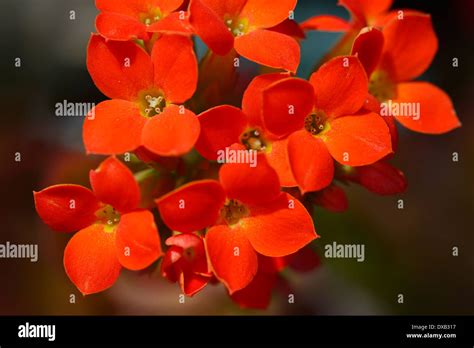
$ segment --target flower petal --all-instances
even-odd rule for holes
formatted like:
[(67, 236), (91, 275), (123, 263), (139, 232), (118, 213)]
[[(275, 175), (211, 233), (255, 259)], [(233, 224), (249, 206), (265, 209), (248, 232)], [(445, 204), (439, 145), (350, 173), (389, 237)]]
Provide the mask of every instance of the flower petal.
[(273, 289), (276, 283), (277, 278), (277, 274), (271, 274), (260, 272), (258, 272), (255, 276), (250, 284), (243, 289), (236, 292), (231, 295), (232, 300), (236, 303), (242, 308), (259, 309), (265, 309), (269, 306)]
[(148, 40), (148, 35), (145, 24), (141, 23), (137, 19), (130, 16), (117, 13), (107, 12), (101, 12), (96, 18), (96, 27), (99, 34), (109, 40), (124, 41), (128, 41), (137, 39)]
[(209, 229), (205, 237), (205, 242), (207, 253), (215, 275), (219, 280), (225, 284), (231, 294), (246, 287), (252, 280), (257, 272), (258, 266), (258, 262), (257, 255), (245, 235), (245, 232), (239, 228), (231, 228), (226, 225), (218, 225)]
[[(393, 9), (378, 16), (372, 21), (371, 25), (377, 27), (382, 28), (386, 26), (389, 22), (398, 17), (400, 17), (400, 9)], [(427, 15), (427, 13), (420, 11), (412, 9), (403, 9), (403, 16), (412, 14), (419, 15)]]
[(131, 270), (140, 270), (148, 267), (159, 258), (163, 254), (161, 248), (160, 240), (157, 227), (155, 224), (153, 214), (147, 210), (141, 210), (122, 215), (116, 231), (116, 247), (118, 259), (122, 266)]
[(179, 12), (174, 12), (154, 23), (148, 26), (146, 29), (148, 32), (155, 33), (186, 35), (191, 35), (193, 32), (191, 27), (189, 23), (188, 16), (184, 16)]
[(204, 247), (202, 238), (195, 234), (189, 233), (183, 234), (185, 233), (181, 234), (176, 234), (166, 239), (166, 242), (165, 242), (167, 246), (177, 246), (184, 249)]
[(358, 111), (364, 105), (368, 92), (368, 80), (364, 68), (357, 57), (349, 56), (342, 56), (334, 58), (320, 67), (310, 78), (310, 82), (313, 86), (316, 97), (316, 107), (326, 112), (331, 117), (337, 117), (343, 115), (352, 114)]
[(213, 52), (219, 55), (226, 55), (234, 47), (234, 38), (229, 31), (222, 18), (211, 8), (205, 4), (205, 1), (201, 0), (191, 0), (189, 7), (190, 16), (189, 20), (196, 33)]
[(183, 272), (181, 276), (180, 282), (180, 286), (183, 293), (187, 296), (192, 296), (201, 290), (210, 282), (211, 276), (208, 276), (190, 272)]
[(328, 32), (344, 32), (349, 31), (351, 27), (350, 23), (343, 19), (339, 17), (331, 15), (319, 15), (310, 18), (300, 24), (301, 28), (306, 31), (311, 30), (323, 31)]
[(405, 191), (408, 184), (403, 172), (389, 164), (388, 162), (380, 161), (368, 166), (364, 166), (355, 168), (355, 176), (353, 180), (372, 192), (381, 195), (392, 195), (401, 193)]
[(160, 268), (161, 275), (168, 280), (173, 283), (178, 281), (181, 275), (182, 270), (179, 266), (179, 262), (183, 257), (183, 249), (180, 247), (171, 245), (167, 250), (162, 260)]
[(210, 109), (202, 113), (198, 117), (201, 130), (200, 135), (195, 147), (200, 154), (207, 159), (215, 161), (218, 157), (218, 152), (223, 150), (233, 144), (239, 141), (239, 137), (244, 131), (247, 124), (247, 118), (240, 109), (229, 105), (222, 105)]
[(292, 37), (296, 39), (305, 39), (306, 37), (305, 33), (304, 32), (300, 26), (295, 20), (291, 20), (288, 18), (279, 24), (267, 29), (269, 30), (281, 33), (282, 34)]
[(181, 0), (96, 0), (96, 6), (99, 10), (104, 11), (126, 14), (130, 16), (134, 16), (138, 17), (139, 15), (144, 13), (148, 13), (151, 9), (158, 8), (163, 12), (170, 12), (179, 7), (183, 1)]
[(373, 113), (355, 115), (341, 117), (330, 121), (330, 129), (324, 134), (323, 138), (330, 153), (335, 160), (344, 165), (355, 166), (359, 166), (371, 164), (379, 160), (392, 152), (391, 141), (391, 136), (387, 125), (380, 115)]
[(266, 157), (270, 166), (275, 169), (278, 175), (281, 187), (293, 187), (297, 186), (297, 182), (296, 182), (292, 172), (289, 160), (288, 149), (288, 138), (285, 139), (273, 141), (271, 145), (271, 151), (266, 153)]
[(375, 28), (371, 27), (367, 27), (362, 29), (354, 41), (352, 49), (352, 54), (357, 56), (364, 67), (366, 71), (367, 76), (370, 76), (375, 69), (379, 63), (382, 53), (384, 42), (384, 38), (383, 33), (379, 30)]
[(181, 234), (177, 234), (170, 237), (166, 240), (166, 245), (179, 247), (182, 248), (182, 253), (186, 253), (189, 252), (184, 258), (180, 259), (180, 265), (183, 271), (208, 275), (210, 272), (208, 267), (203, 238), (193, 233), (183, 233)]
[(300, 62), (300, 48), (298, 42), (291, 37), (280, 33), (268, 30), (256, 30), (244, 35), (236, 37), (235, 42), (235, 48), (238, 53), (244, 57), (259, 64), (279, 69), (283, 69), (295, 73)]
[(88, 154), (102, 154), (106, 155), (119, 154), (134, 150), (140, 146), (142, 130), (146, 122), (146, 118), (142, 117), (136, 104), (125, 100), (107, 100), (97, 105), (85, 119), (83, 127), (83, 139), (86, 150)]
[(262, 117), (264, 129), (277, 137), (284, 137), (299, 129), (303, 128), (305, 117), (310, 114), (314, 106), (314, 90), (311, 84), (305, 80), (297, 78), (287, 78), (274, 83), (263, 91), (263, 106)]
[(263, 90), (272, 84), (280, 80), (288, 78), (290, 76), (286, 73), (273, 73), (269, 74), (265, 74), (256, 76), (250, 83), (247, 88), (244, 92), (242, 102), (242, 109), (244, 113), (247, 117), (249, 121), (249, 126), (262, 126), (263, 95)]
[(361, 23), (365, 23), (369, 22), (374, 19), (379, 15), (386, 11), (388, 11), (392, 4), (394, 0), (339, 0), (339, 4), (345, 7), (353, 16), (357, 20)]
[(177, 246), (181, 247), (186, 255), (182, 260), (183, 271), (184, 270), (205, 275), (210, 275), (210, 271), (208, 266), (203, 237), (193, 233), (183, 233), (181, 234), (176, 234), (170, 237), (166, 241), (167, 245)]
[(150, 1), (154, 1), (156, 2), (156, 6), (160, 9), (162, 13), (166, 15), (176, 10), (183, 4), (183, 0), (147, 0)]
[(321, 206), (327, 210), (333, 212), (343, 212), (347, 210), (348, 206), (348, 200), (346, 195), (343, 189), (333, 184), (318, 192), (317, 192), (313, 202), (317, 205)]
[[(288, 265), (288, 260), (293, 254), (283, 257), (269, 257), (259, 254), (258, 256), (259, 268), (258, 273), (276, 274), (284, 270)], [(307, 247), (300, 249), (303, 250), (307, 248)]]
[(213, 225), (218, 220), (220, 209), (224, 206), (225, 194), (221, 186), (217, 181), (209, 180), (203, 180), (201, 181), (195, 181), (189, 184), (185, 185), (155, 201), (159, 210), (161, 216), (166, 225), (173, 230), (188, 233), (194, 232)]
[(271, 0), (247, 0), (245, 5), (242, 10), (239, 17), (243, 19), (247, 19), (251, 28), (267, 28), (272, 27), (282, 22), (289, 17), (291, 13), (295, 8), (297, 0), (281, 0), (277, 1)]
[(293, 270), (300, 272), (307, 272), (319, 267), (320, 263), (320, 259), (317, 253), (312, 250), (310, 246), (308, 246), (303, 248), (296, 253), (285, 257), (286, 261)]
[(420, 14), (405, 14), (403, 19), (395, 18), (384, 27), (383, 32), (385, 39), (384, 52), (382, 66), (386, 69), (391, 72), (392, 77), (395, 81), (399, 82), (411, 80), (421, 75), (430, 65), (438, 49), (438, 40), (433, 28), (430, 15)]
[(142, 142), (145, 147), (152, 152), (161, 156), (180, 156), (190, 151), (195, 144), (199, 136), (200, 130), (200, 125), (196, 115), (192, 112), (183, 106), (169, 105), (162, 113), (151, 118), (144, 126), (142, 136)]
[(280, 195), (280, 186), (277, 173), (268, 163), (264, 155), (261, 154), (257, 156), (256, 164), (253, 168), (249, 163), (234, 163), (224, 164), (219, 171), (219, 178), (222, 186), (228, 198), (236, 199), (246, 204), (259, 204), (273, 200)]
[(66, 247), (64, 253), (64, 264), (67, 275), (76, 286), (82, 294), (86, 295), (104, 291), (113, 285), (117, 279), (120, 273), (121, 267), (116, 254), (115, 241), (115, 233), (104, 231), (104, 225), (100, 224), (95, 224), (78, 232), (71, 238)]
[(277, 199), (264, 205), (254, 206), (251, 207), (251, 216), (242, 219), (240, 228), (245, 230), (246, 236), (255, 250), (262, 255), (272, 257), (279, 257), (288, 255), (297, 251), (318, 237), (315, 231), (312, 219), (306, 209), (297, 199), (286, 193), (282, 193)]
[(97, 220), (95, 213), (100, 207), (100, 203), (95, 196), (93, 192), (83, 186), (68, 184), (66, 185), (55, 185), (34, 193), (34, 198), (36, 210), (42, 221), (55, 231), (64, 232), (72, 232), (87, 227)]
[(433, 84), (425, 82), (412, 82), (398, 84), (397, 89), (397, 98), (393, 101), (395, 105), (403, 106), (404, 105), (419, 105), (419, 114), (410, 116), (399, 116), (395, 117), (401, 124), (407, 128), (417, 132), (431, 134), (443, 134), (461, 126), (461, 124), (457, 116), (452, 102), (449, 96), (442, 90)]
[(96, 170), (91, 170), (89, 174), (91, 186), (97, 198), (104, 203), (109, 204), (120, 212), (127, 212), (136, 209), (140, 201), (140, 190), (131, 170), (120, 161), (114, 157), (109, 157), (101, 163)]
[(288, 153), (290, 166), (294, 177), (302, 193), (317, 191), (329, 185), (333, 179), (334, 173), (334, 167), (333, 160), (324, 142), (319, 137), (315, 137), (305, 130), (293, 133), (288, 140)]
[(87, 68), (95, 84), (103, 94), (112, 99), (123, 99), (133, 101), (137, 98), (139, 91), (146, 89), (152, 86), (153, 70), (152, 64), (149, 56), (144, 50), (134, 43), (130, 41), (108, 41), (99, 35), (92, 34), (90, 39), (87, 54)]
[(220, 0), (201, 0), (204, 4), (215, 12), (219, 17), (224, 18), (225, 14), (231, 17), (235, 17), (239, 15), (247, 0), (228, 0), (224, 1)]
[(151, 57), (154, 68), (154, 82), (155, 86), (163, 90), (167, 102), (176, 103), (183, 103), (193, 95), (196, 89), (198, 73), (197, 62), (193, 48), (193, 44), (190, 38), (180, 35), (164, 35), (154, 43)]
[(399, 139), (397, 126), (395, 120), (396, 119), (392, 116), (384, 116), (383, 118), (387, 125), (389, 129), (391, 137), (392, 150), (395, 154), (398, 148), (398, 143)]

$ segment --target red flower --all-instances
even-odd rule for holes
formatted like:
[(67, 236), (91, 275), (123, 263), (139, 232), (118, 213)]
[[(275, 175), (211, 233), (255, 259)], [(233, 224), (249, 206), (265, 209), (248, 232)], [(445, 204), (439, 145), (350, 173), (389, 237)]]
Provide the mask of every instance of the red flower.
[(243, 289), (236, 292), (231, 295), (232, 300), (242, 308), (266, 309), (270, 302), (272, 293), (274, 288), (280, 288), (280, 290), (284, 290), (288, 288), (288, 282), (278, 275), (281, 271), (289, 266), (292, 269), (299, 272), (307, 272), (312, 270), (319, 266), (320, 262), (319, 257), (310, 247), (306, 246), (297, 252), (286, 257), (272, 258), (258, 255), (259, 268), (257, 273), (250, 284)]
[(358, 167), (343, 167), (338, 173), (338, 178), (342, 180), (349, 181), (359, 184), (372, 192), (381, 195), (392, 195), (401, 193), (405, 191), (408, 185), (407, 181), (403, 172), (396, 168), (386, 161), (380, 161), (370, 165)]
[[(449, 96), (443, 91), (431, 83), (425, 82), (409, 82), (420, 76), (430, 65), (436, 53), (438, 46), (438, 41), (432, 26), (431, 17), (427, 14), (404, 14), (403, 19), (394, 18), (384, 27), (383, 32), (376, 29), (363, 29), (354, 42), (352, 53), (358, 56), (366, 69), (370, 79), (370, 93), (380, 101), (384, 103), (389, 114), (393, 115), (402, 125), (414, 131), (431, 134), (438, 134), (447, 132), (461, 125)], [(419, 106), (419, 114), (413, 113), (407, 115), (398, 114), (394, 108), (402, 105)], [(387, 113), (383, 109), (379, 112), (383, 115)]]
[(206, 286), (213, 274), (209, 271), (203, 240), (199, 235), (189, 233), (178, 234), (171, 237), (166, 240), (166, 244), (169, 248), (163, 258), (161, 266), (161, 274), (171, 282), (179, 282), (182, 292), (188, 296), (192, 296)]
[(199, 135), (199, 123), (194, 113), (177, 104), (183, 103), (193, 95), (197, 81), (197, 64), (192, 42), (188, 37), (173, 35), (162, 36), (155, 43), (150, 57), (145, 51), (133, 42), (108, 41), (97, 35), (92, 35), (88, 49), (87, 66), (96, 86), (107, 96), (112, 99), (101, 103), (93, 109), (93, 117), (88, 117), (84, 123), (83, 134), (84, 143), (88, 153), (103, 154), (117, 154), (135, 150), (141, 146), (160, 156), (178, 156), (188, 152), (193, 146)]
[(287, 139), (279, 139), (267, 131), (262, 122), (261, 116), (263, 104), (262, 91), (280, 80), (287, 92), (294, 97), (296, 103), (298, 99), (313, 98), (313, 90), (311, 86), (308, 87), (305, 81), (291, 78), (286, 74), (275, 74), (257, 75), (249, 85), (243, 95), (242, 110), (232, 106), (226, 105), (218, 106), (201, 113), (198, 117), (201, 127), (200, 135), (195, 148), (201, 155), (210, 160), (216, 160), (220, 151), (225, 151), (226, 148), (236, 144), (243, 149), (252, 150), (265, 154), (270, 165), (277, 171), (281, 186), (288, 187), (296, 186), (287, 158)]
[(292, 72), (296, 72), (300, 59), (300, 50), (297, 41), (291, 37), (269, 29), (288, 19), (291, 11), (295, 8), (297, 0), (281, 0), (277, 1), (263, 0), (228, 0), (224, 1), (208, 0), (191, 0), (189, 8), (190, 16), (189, 20), (195, 31), (214, 53), (221, 55), (226, 55), (234, 48), (241, 55), (257, 63), (275, 68), (281, 68)]
[(139, 39), (147, 41), (151, 37), (149, 33), (157, 32), (160, 33), (183, 34), (191, 34), (186, 17), (183, 13), (174, 12), (182, 5), (183, 0), (96, 0), (96, 6), (101, 11), (96, 20), (97, 31), (105, 38), (112, 40), (126, 41), (130, 40)]
[(292, 254), (317, 237), (310, 215), (301, 203), (288, 194), (281, 193), (277, 174), (268, 164), (264, 156), (259, 154), (257, 166), (253, 168), (246, 164), (224, 164), (219, 171), (219, 181), (205, 180), (190, 183), (157, 200), (157, 205), (163, 220), (172, 230), (188, 233), (210, 227), (205, 237), (205, 241), (209, 260), (216, 277), (224, 283), (231, 293), (246, 287), (252, 280), (258, 269), (257, 253), (272, 257), (278, 257)]
[[(280, 138), (288, 137), (288, 160), (295, 179), (302, 192), (317, 191), (329, 185), (333, 178), (334, 170), (333, 159), (344, 165), (361, 166), (373, 163), (392, 152), (390, 134), (387, 125), (381, 117), (375, 113), (362, 110), (368, 95), (368, 81), (363, 67), (356, 57), (345, 56), (332, 59), (311, 76), (310, 81), (290, 89), (281, 81), (273, 84), (263, 91), (262, 121), (267, 131)], [(313, 98), (306, 98), (308, 87), (314, 91)]]
[(96, 171), (90, 171), (90, 180), (93, 191), (78, 185), (54, 185), (34, 194), (36, 209), (42, 220), (53, 230), (64, 232), (71, 232), (79, 230), (70, 240), (64, 252), (64, 266), (70, 279), (84, 295), (100, 292), (112, 286), (118, 277), (122, 267), (132, 270), (145, 269), (162, 255), (158, 231), (152, 215), (149, 211), (137, 209), (140, 199), (139, 188), (130, 170), (113, 156), (103, 161)]

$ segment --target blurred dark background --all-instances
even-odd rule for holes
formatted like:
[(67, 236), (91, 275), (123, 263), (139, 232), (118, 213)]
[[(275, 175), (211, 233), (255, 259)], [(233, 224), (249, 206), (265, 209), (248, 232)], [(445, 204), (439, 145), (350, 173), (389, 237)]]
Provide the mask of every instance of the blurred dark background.
[[(319, 249), (332, 242), (365, 244), (366, 260), (361, 263), (352, 260), (322, 259), (322, 268), (308, 274), (289, 274), (296, 298), (296, 305), (290, 305), (276, 295), (266, 314), (474, 314), (474, 258), (473, 217), (474, 177), (473, 62), (474, 2), (469, 0), (395, 1), (395, 8), (413, 8), (431, 13), (440, 44), (438, 55), (423, 78), (440, 86), (452, 97), (463, 126), (447, 135), (427, 136), (400, 129), (400, 145), (395, 162), (405, 173), (409, 181), (408, 191), (401, 196), (378, 197), (352, 185), (348, 190), (350, 209), (344, 214), (332, 214), (319, 209), (316, 213), (316, 227), (322, 238), (318, 241)], [(105, 99), (92, 83), (85, 66), (86, 47), (97, 14), (92, 0), (1, 0), (0, 120), (1, 202), (0, 243), (39, 243), (39, 261), (0, 259), (0, 314), (204, 314), (263, 313), (238, 310), (227, 297), (222, 286), (210, 286), (184, 304), (178, 304), (179, 287), (149, 273), (140, 274), (124, 271), (114, 288), (101, 294), (82, 298), (66, 276), (62, 264), (62, 255), (69, 236), (50, 231), (35, 214), (32, 192), (57, 183), (70, 182), (88, 185), (87, 172), (99, 162), (101, 157), (85, 157), (81, 138), (83, 117), (55, 117), (55, 104), (64, 100), (72, 102), (98, 102)], [(329, 33), (310, 33), (302, 48), (303, 59), (299, 75), (306, 77), (314, 65), (340, 36)], [(336, 0), (300, 1), (296, 11), (297, 20), (301, 21), (316, 14), (331, 13), (347, 18), (347, 12), (336, 5)], [(397, 199), (404, 199), (404, 210), (397, 209)], [(452, 68), (453, 57), (459, 58), (459, 68)], [(459, 162), (452, 162), (453, 151), (459, 153)], [(405, 297), (403, 305), (396, 302), (400, 293)], [(459, 256), (452, 256), (453, 247), (459, 247)], [(76, 296), (76, 304), (69, 303), (71, 293)], [(21, 58), (21, 67), (15, 67), (15, 58)], [(21, 162), (14, 161), (16, 153), (21, 153)], [(75, 20), (70, 19), (71, 11), (75, 11)]]

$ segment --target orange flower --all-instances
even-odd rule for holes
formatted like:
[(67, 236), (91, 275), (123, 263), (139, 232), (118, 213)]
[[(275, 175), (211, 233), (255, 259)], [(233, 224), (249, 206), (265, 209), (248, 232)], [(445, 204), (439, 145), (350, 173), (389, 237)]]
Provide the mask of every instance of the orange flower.
[(147, 41), (151, 37), (149, 33), (185, 34), (189, 35), (192, 33), (189, 27), (186, 16), (182, 13), (175, 12), (182, 4), (184, 0), (96, 0), (96, 7), (101, 11), (96, 20), (96, 27), (99, 34), (108, 39), (112, 40), (125, 41), (139, 39)]
[(189, 20), (195, 32), (208, 46), (214, 52), (219, 55), (226, 55), (234, 48), (242, 56), (257, 63), (275, 68), (280, 68), (295, 73), (300, 60), (300, 50), (297, 41), (291, 37), (274, 30), (267, 30), (285, 21), (296, 6), (297, 0), (281, 0), (277, 1), (263, 0), (228, 0), (224, 1), (212, 0), (191, 0), (189, 8), (190, 16)]
[[(286, 92), (293, 99), (298, 110), (304, 110), (305, 100), (312, 100), (314, 95), (313, 88), (303, 80), (290, 78), (286, 72), (256, 76), (249, 85), (244, 93), (242, 103), (242, 109), (227, 105), (218, 106), (201, 113), (198, 117), (201, 127), (200, 135), (195, 148), (201, 155), (210, 160), (217, 160), (219, 151), (224, 151), (228, 147), (239, 148), (256, 151), (265, 154), (270, 165), (277, 171), (281, 186), (286, 187), (296, 186), (287, 158), (287, 138), (280, 139), (267, 131), (262, 121), (263, 91), (270, 86), (278, 82)], [(311, 106), (305, 110), (310, 113)]]
[(217, 278), (225, 284), (231, 294), (247, 286), (252, 280), (257, 272), (258, 266), (257, 253), (271, 257), (285, 256), (295, 252), (317, 237), (311, 217), (301, 203), (288, 194), (281, 193), (277, 174), (268, 164), (264, 155), (259, 155), (257, 166), (253, 168), (246, 164), (224, 164), (219, 171), (219, 181), (205, 180), (190, 183), (162, 197), (156, 201), (161, 216), (166, 225), (173, 230), (188, 233), (210, 227), (205, 236), (206, 249), (213, 271)]
[(79, 230), (70, 240), (64, 252), (64, 264), (66, 272), (71, 280), (84, 295), (100, 292), (112, 286), (118, 277), (122, 267), (132, 270), (141, 270), (155, 262), (162, 254), (158, 232), (153, 216), (149, 211), (137, 209), (140, 199), (140, 190), (130, 170), (113, 156), (103, 161), (96, 171), (90, 171), (90, 180), (93, 191), (78, 185), (54, 185), (34, 194), (36, 209), (42, 220), (53, 230), (64, 232), (71, 232)]
[(313, 30), (331, 32), (343, 32), (344, 34), (342, 38), (326, 57), (329, 58), (336, 56), (349, 54), (354, 40), (361, 29), (368, 26), (381, 28), (393, 18), (402, 15), (415, 13), (422, 14), (421, 12), (409, 9), (388, 11), (392, 5), (393, 0), (339, 0), (339, 5), (343, 6), (351, 13), (351, 20), (347, 21), (339, 17), (331, 15), (321, 15), (315, 16), (303, 22), (300, 26), (304, 31)]
[[(445, 133), (456, 128), (461, 125), (454, 109), (451, 99), (444, 91), (429, 82), (409, 82), (418, 77), (429, 68), (438, 48), (438, 41), (432, 26), (431, 16), (421, 14), (405, 14), (403, 19), (394, 18), (380, 31), (376, 29), (363, 29), (354, 42), (352, 53), (358, 56), (370, 77), (369, 91), (378, 101), (383, 103), (380, 112), (383, 116), (387, 115), (392, 116), (405, 127), (418, 132), (432, 134), (438, 134)], [(399, 108), (403, 106), (411, 106), (419, 111), (405, 114), (396, 111), (395, 107)]]
[(166, 244), (169, 248), (163, 258), (161, 266), (161, 274), (171, 282), (179, 282), (182, 292), (188, 296), (192, 296), (206, 286), (211, 279), (212, 275), (209, 269), (203, 240), (202, 237), (192, 233), (176, 234), (166, 240)]
[[(320, 190), (329, 185), (333, 178), (334, 170), (333, 159), (344, 165), (361, 166), (373, 163), (392, 153), (391, 140), (389, 129), (383, 119), (375, 113), (362, 109), (368, 95), (368, 81), (363, 67), (356, 57), (336, 57), (325, 64), (311, 76), (310, 81), (299, 87), (304, 93), (293, 87), (290, 91), (285, 80), (274, 83), (263, 91), (262, 121), (267, 131), (280, 138), (288, 137), (287, 144), (288, 161), (295, 180), (303, 193)], [(308, 88), (314, 91), (311, 98), (306, 97)]]
[(102, 102), (95, 107), (85, 121), (83, 129), (83, 140), (88, 153), (101, 154), (118, 154), (134, 150), (142, 146), (159, 156), (179, 156), (191, 150), (199, 135), (199, 123), (194, 113), (180, 105), (193, 95), (197, 82), (197, 63), (191, 39), (183, 36), (164, 35), (155, 42), (151, 57), (141, 48), (133, 42), (108, 41), (97, 35), (92, 35), (89, 43), (87, 61), (88, 70), (97, 87), (107, 96), (112, 99)]

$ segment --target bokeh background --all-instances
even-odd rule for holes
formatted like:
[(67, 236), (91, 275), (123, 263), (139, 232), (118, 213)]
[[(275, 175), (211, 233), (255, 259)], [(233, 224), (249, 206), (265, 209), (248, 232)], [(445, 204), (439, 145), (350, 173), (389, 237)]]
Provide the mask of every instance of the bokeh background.
[[(400, 129), (400, 146), (395, 162), (405, 173), (409, 181), (408, 191), (400, 196), (378, 197), (356, 186), (347, 188), (351, 208), (344, 214), (328, 213), (321, 209), (316, 210), (316, 228), (321, 237), (315, 247), (321, 251), (324, 245), (332, 242), (365, 244), (366, 260), (360, 263), (350, 259), (322, 259), (322, 267), (308, 274), (288, 273), (297, 302), (291, 305), (276, 294), (268, 311), (241, 311), (231, 302), (222, 286), (210, 286), (183, 305), (178, 302), (179, 288), (155, 275), (152, 269), (139, 273), (124, 271), (115, 286), (102, 294), (82, 297), (68, 279), (62, 265), (63, 250), (70, 236), (51, 232), (35, 214), (32, 191), (65, 181), (88, 185), (87, 174), (102, 158), (85, 156), (81, 137), (82, 117), (55, 117), (54, 105), (65, 100), (76, 102), (98, 102), (105, 99), (92, 83), (85, 66), (86, 47), (97, 13), (92, 0), (1, 0), (0, 131), (0, 243), (39, 243), (39, 261), (33, 264), (27, 260), (0, 259), (0, 315), (87, 314), (313, 314), (317, 315), (430, 314), (474, 314), (474, 204), (474, 105), (473, 62), (474, 2), (469, 0), (429, 1), (424, 0), (396, 1), (396, 8), (413, 8), (431, 13), (440, 43), (438, 55), (423, 78), (439, 85), (452, 97), (463, 126), (447, 135), (427, 136)], [(299, 75), (306, 77), (314, 65), (340, 37), (336, 33), (310, 33), (302, 48), (303, 59)], [(299, 22), (315, 14), (330, 13), (348, 18), (347, 12), (336, 5), (336, 0), (300, 0), (295, 16)], [(406, 202), (403, 211), (396, 207), (400, 197)], [(459, 68), (452, 68), (452, 57), (459, 57)], [(452, 152), (459, 152), (459, 162), (452, 162)], [(22, 68), (16, 68), (13, 61), (21, 57)], [(452, 247), (459, 247), (459, 256), (452, 256)], [(398, 294), (404, 294), (404, 304), (397, 303)], [(21, 152), (21, 162), (15, 162), (15, 152)], [(70, 294), (77, 295), (76, 303), (70, 304)], [(70, 20), (70, 10), (75, 10), (76, 20)]]

